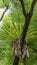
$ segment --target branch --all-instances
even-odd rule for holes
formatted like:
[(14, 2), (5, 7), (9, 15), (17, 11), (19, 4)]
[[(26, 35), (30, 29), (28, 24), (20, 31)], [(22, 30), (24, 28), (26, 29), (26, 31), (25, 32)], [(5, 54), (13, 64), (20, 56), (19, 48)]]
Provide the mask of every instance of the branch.
[(26, 55), (23, 60), (24, 65), (26, 65), (26, 59), (27, 61)]
[(16, 56), (14, 60), (13, 65), (18, 65), (19, 61), (19, 57)]
[(23, 40), (26, 36), (26, 35), (30, 22), (30, 20), (33, 14), (33, 10), (35, 5), (37, 1), (37, 0), (33, 0), (30, 10), (31, 11), (27, 14), (26, 19), (24, 26), (23, 33), (22, 32), (23, 38)]
[[(2, 20), (4, 16), (8, 9), (9, 5), (6, 5), (5, 3), (6, 8), (3, 13), (0, 19), (0, 22)], [(4, 2), (4, 0), (3, 0), (3, 4)]]
[(23, 0), (20, 0), (21, 6), (22, 6), (23, 14), (26, 18), (26, 10), (25, 9)]
[[(33, 10), (35, 5), (37, 1), (37, 0), (33, 0), (31, 7), (30, 12), (26, 14), (26, 12), (24, 8), (23, 0), (20, 0), (22, 6), (23, 12), (23, 14), (25, 18), (25, 22), (22, 34), (21, 43), (21, 52), (23, 55), (22, 51), (24, 43), (24, 39), (26, 42), (25, 37), (26, 39), (26, 33), (27, 33), (30, 22), (30, 20), (33, 14)], [(24, 61), (23, 59), (24, 65), (26, 65), (26, 57), (24, 57)], [(27, 45), (27, 43), (24, 44)]]
[(4, 16), (8, 9), (8, 8), (7, 6), (3, 13), (0, 19), (0, 22), (2, 20)]
[[(37, 1), (37, 0), (33, 0), (30, 11), (31, 12), (27, 13), (28, 14), (24, 17), (26, 18), (23, 30), (22, 34), (21, 45), (21, 53), (22, 51), (22, 50), (25, 38), (26, 38), (26, 34), (30, 23), (30, 20), (33, 14), (33, 10), (35, 5)], [(22, 1), (23, 4), (23, 0), (19, 0)], [(23, 7), (21, 8), (24, 10)], [(25, 13), (22, 14), (25, 15)], [(22, 4), (21, 3), (21, 5), (22, 5)], [(23, 5), (24, 7), (24, 4)], [(26, 11), (24, 11), (24, 12), (25, 12)]]
[(37, 0), (33, 0), (33, 2), (32, 2), (29, 14), (32, 16), (34, 7), (37, 1)]

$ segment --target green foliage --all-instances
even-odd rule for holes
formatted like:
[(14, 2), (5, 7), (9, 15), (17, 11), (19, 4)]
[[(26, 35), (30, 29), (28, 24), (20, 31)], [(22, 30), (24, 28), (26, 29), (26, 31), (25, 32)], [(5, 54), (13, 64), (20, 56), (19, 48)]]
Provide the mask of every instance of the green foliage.
[[(12, 65), (12, 64), (14, 60), (14, 58), (12, 54), (11, 42), (13, 39), (20, 38), (22, 33), (24, 22), (24, 16), (23, 15), (21, 6), (19, 0), (14, 1), (16, 0), (9, 1), (11, 0), (3, 0), (5, 1), (4, 4), (8, 5), (11, 1), (13, 5), (14, 4), (13, 8), (11, 9), (11, 13), (4, 16), (3, 20), (3, 24), (0, 31), (0, 65), (3, 65), (1, 64), (6, 65)], [(35, 65), (37, 65), (37, 4), (36, 4), (34, 9), (32, 19), (31, 17), (30, 23), (26, 37), (27, 43), (28, 41), (28, 47), (30, 56), (31, 57), (27, 58), (27, 63), (26, 61), (27, 65), (32, 65), (30, 64)], [(32, 0), (25, 0), (25, 4), (26, 12), (29, 12), (31, 6)], [(0, 7), (2, 7), (5, 5), (1, 4), (2, 2), (3, 4), (2, 0), (0, 0)], [(19, 65), (23, 65), (23, 61), (20, 59)]]
[(4, 2), (3, 4), (2, 0), (0, 0), (0, 9), (3, 5), (4, 8)]

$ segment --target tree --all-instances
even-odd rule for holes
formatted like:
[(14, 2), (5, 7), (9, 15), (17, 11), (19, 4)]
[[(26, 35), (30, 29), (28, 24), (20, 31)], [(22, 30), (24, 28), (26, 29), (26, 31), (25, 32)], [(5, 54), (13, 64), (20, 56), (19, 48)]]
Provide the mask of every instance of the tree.
[[(21, 54), (22, 52), (23, 47), (24, 43), (24, 40), (26, 36), (27, 31), (29, 26), (30, 20), (33, 14), (33, 10), (35, 5), (37, 1), (37, 0), (33, 0), (29, 13), (26, 13), (24, 6), (24, 4), (23, 0), (20, 0), (23, 12), (23, 14), (26, 19), (23, 30), (21, 42)], [(15, 57), (14, 64), (12, 65), (16, 65), (17, 64), (18, 65), (19, 57)], [(26, 57), (24, 57), (24, 61), (25, 59), (24, 64), (25, 65), (26, 65)], [(25, 44), (26, 44), (26, 43), (25, 42)], [(16, 61), (16, 59), (17, 59), (17, 60)]]
[[(34, 6), (37, 1), (37, 0), (33, 0), (30, 10), (30, 12), (28, 13), (26, 13), (23, 1), (21, 0), (20, 0), (23, 12), (24, 15), (26, 19), (25, 18), (26, 21), (24, 26), (25, 26), (23, 30), (22, 37), (21, 41), (22, 39), (21, 43), (21, 54), (22, 52), (23, 45), (24, 43), (24, 39), (25, 39), (28, 28), (30, 21), (31, 18), (33, 14), (33, 10)], [(14, 65), (16, 63), (17, 64), (19, 63), (15, 61), (14, 60)], [(17, 57), (14, 58), (18, 61), (19, 61), (19, 57), (17, 60)], [(25, 32), (25, 36), (24, 34)], [(8, 9), (8, 8), (7, 7), (7, 9)], [(1, 18), (1, 20), (2, 20), (2, 19)]]

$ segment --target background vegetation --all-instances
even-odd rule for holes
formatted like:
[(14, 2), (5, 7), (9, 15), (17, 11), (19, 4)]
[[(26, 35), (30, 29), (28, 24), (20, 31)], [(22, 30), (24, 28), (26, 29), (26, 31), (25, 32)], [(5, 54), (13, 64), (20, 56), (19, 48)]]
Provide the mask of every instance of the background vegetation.
[[(14, 60), (14, 58), (12, 54), (12, 52), (11, 41), (14, 39), (22, 37), (21, 36), (21, 34), (23, 29), (24, 21), (24, 17), (22, 11), (21, 5), (19, 1), (20, 0), (4, 0), (4, 4), (2, 0), (0, 0), (0, 8), (5, 8), (5, 5), (9, 5), (9, 12), (6, 14), (4, 16), (2, 20), (2, 25), (0, 27), (0, 65), (12, 65)], [(33, 15), (30, 21), (30, 23), (26, 37), (26, 39), (28, 43), (29, 54), (29, 58), (27, 58), (27, 65), (32, 65), (30, 64), (35, 65), (37, 65), (37, 2), (34, 8)], [(31, 6), (32, 0), (25, 0), (24, 4), (25, 3), (26, 12), (29, 12)], [(21, 59), (20, 60), (19, 65), (23, 65), (23, 63)]]

